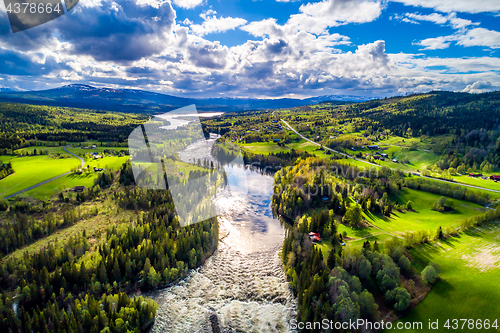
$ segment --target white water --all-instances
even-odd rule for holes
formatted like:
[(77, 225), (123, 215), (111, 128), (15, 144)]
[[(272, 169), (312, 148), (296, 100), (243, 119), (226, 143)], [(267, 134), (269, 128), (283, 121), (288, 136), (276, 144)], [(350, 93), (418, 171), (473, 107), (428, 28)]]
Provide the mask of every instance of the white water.
[[(220, 239), (218, 249), (204, 265), (175, 286), (157, 292), (151, 295), (160, 305), (152, 332), (184, 333), (201, 332), (290, 332), (289, 321), (296, 316), (296, 301), (289, 289), (279, 256), (284, 236), (284, 232), (279, 220), (273, 219), (270, 204), (273, 182), (273, 178), (250, 170), (229, 168), (228, 173), (246, 173), (248, 180), (248, 192), (226, 191), (219, 195), (215, 201), (218, 211)], [(203, 155), (193, 144), (180, 155), (183, 160), (188, 161)]]

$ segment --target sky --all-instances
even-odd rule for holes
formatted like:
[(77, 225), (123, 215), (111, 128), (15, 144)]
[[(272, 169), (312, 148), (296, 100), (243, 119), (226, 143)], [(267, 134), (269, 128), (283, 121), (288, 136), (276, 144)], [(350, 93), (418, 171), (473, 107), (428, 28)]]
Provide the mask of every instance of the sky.
[(325, 0), (316, 1), (286, 0), (81, 0), (77, 6), (65, 15), (45, 24), (17, 33), (12, 32), (4, 5), (0, 2), (0, 87), (27, 90), (43, 90), (70, 84), (87, 84), (100, 87), (128, 88), (141, 89), (186, 97), (233, 97), (266, 98), (286, 97), (301, 98), (328, 95), (348, 95), (368, 97), (385, 97), (438, 90), (477, 93), (500, 90), (500, 0)]

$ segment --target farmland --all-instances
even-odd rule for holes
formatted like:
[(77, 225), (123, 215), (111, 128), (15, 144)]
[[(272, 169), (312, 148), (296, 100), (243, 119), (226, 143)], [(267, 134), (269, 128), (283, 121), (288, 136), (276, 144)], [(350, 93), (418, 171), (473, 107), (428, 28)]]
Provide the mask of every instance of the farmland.
[(5, 163), (9, 161), (12, 163), (15, 173), (1, 180), (0, 181), (0, 196), (7, 196), (44, 181), (55, 177), (70, 171), (73, 168), (80, 165), (80, 161), (73, 157), (66, 155), (62, 158), (55, 158), (49, 155), (49, 156), (41, 155), (43, 156), (12, 157), (14, 156), (1, 156), (0, 160)]
[[(498, 242), (500, 235), (500, 225), (496, 222), (472, 230), (456, 238), (417, 248), (411, 251), (412, 256), (417, 262), (420, 271), (431, 261), (440, 265), (443, 272), (442, 276), (422, 303), (408, 313), (401, 321), (405, 322), (432, 321), (439, 320), (441, 329), (448, 319), (460, 319), (464, 318), (484, 321), (488, 319), (492, 323), (498, 319), (498, 309), (495, 305), (500, 297), (500, 291), (497, 286), (500, 275), (498, 264), (500, 260), (500, 250)], [(461, 329), (462, 322), (457, 332), (471, 332), (469, 328)], [(490, 330), (496, 332), (497, 328)], [(418, 332), (409, 330), (406, 332)]]

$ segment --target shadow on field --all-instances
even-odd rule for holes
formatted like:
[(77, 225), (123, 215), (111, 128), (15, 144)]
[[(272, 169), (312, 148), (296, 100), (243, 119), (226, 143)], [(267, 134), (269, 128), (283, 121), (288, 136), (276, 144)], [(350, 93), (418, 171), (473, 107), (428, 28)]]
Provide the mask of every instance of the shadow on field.
[(461, 241), (455, 237), (450, 237), (442, 240), (441, 239), (441, 243), (442, 243), (452, 248), (454, 248), (456, 247), (456, 243), (458, 243)]
[(385, 222), (389, 223), (391, 219), (385, 216), (381, 215), (376, 215), (369, 211), (365, 213), (367, 217), (369, 217), (373, 222), (376, 219), (381, 220)]
[(488, 230), (487, 226), (483, 226), (481, 227), (476, 227), (465, 230), (464, 233), (465, 234), (472, 237), (481, 237), (485, 234), (485, 230)]
[(448, 298), (450, 295), (456, 288), (451, 284), (447, 281), (442, 279), (437, 280), (439, 281), (434, 285), (433, 290), (433, 292), (441, 297), (446, 298)]

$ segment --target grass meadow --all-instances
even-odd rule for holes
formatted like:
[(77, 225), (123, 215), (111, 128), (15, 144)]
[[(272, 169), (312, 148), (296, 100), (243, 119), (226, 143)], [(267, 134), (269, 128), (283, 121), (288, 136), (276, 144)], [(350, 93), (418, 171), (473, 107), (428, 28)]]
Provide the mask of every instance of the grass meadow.
[(17, 192), (44, 181), (55, 177), (70, 171), (70, 169), (81, 164), (75, 157), (62, 158), (58, 159), (50, 156), (42, 155), (44, 156), (29, 156), (25, 157), (5, 156), (1, 156), (0, 159), (4, 164), (11, 160), (15, 173), (1, 180), (0, 181), (0, 196), (4, 197)]
[[(442, 327), (448, 319), (466, 319), (497, 320), (500, 326), (500, 313), (497, 302), (500, 297), (500, 289), (498, 285), (500, 278), (500, 222), (494, 222), (472, 230), (455, 238), (416, 248), (411, 253), (420, 271), (430, 262), (438, 263), (442, 270), (442, 277), (433, 287), (431, 291), (424, 300), (407, 314), (401, 321), (406, 322), (425, 322), (439, 320), (440, 324), (439, 332), (448, 331)], [(460, 329), (453, 332), (473, 332), (479, 330)], [(483, 331), (488, 332), (498, 332), (497, 328)], [(408, 330), (404, 332), (418, 332), (416, 331)]]
[(435, 230), (440, 226), (458, 226), (460, 221), (480, 214), (486, 212), (485, 208), (479, 205), (465, 201), (449, 198), (447, 199), (455, 204), (455, 211), (441, 213), (433, 210), (431, 206), (442, 196), (435, 194), (409, 189), (402, 189), (397, 197), (390, 198), (394, 201), (403, 204), (410, 200), (414, 203), (414, 210), (404, 212), (394, 211), (391, 217), (384, 217), (377, 215), (365, 215), (365, 218), (371, 223), (383, 230), (395, 235), (402, 236), (406, 231), (429, 230)]
[[(340, 233), (347, 233), (346, 243), (348, 247), (361, 247), (363, 243), (367, 240), (373, 243), (375, 241), (382, 245), (386, 240), (395, 236), (402, 237), (406, 231), (429, 230), (435, 231), (440, 226), (444, 228), (446, 226), (458, 226), (461, 220), (484, 213), (486, 209), (476, 204), (460, 200), (452, 199), (448, 200), (455, 202), (455, 211), (442, 213), (432, 210), (432, 205), (442, 196), (434, 194), (410, 189), (405, 189), (400, 191), (398, 197), (390, 198), (394, 201), (405, 203), (409, 200), (414, 201), (414, 210), (405, 212), (396, 211), (389, 217), (364, 213), (364, 218), (371, 224), (364, 228), (356, 228), (342, 224), (338, 224), (338, 229)], [(331, 246), (327, 241), (317, 246), (325, 252), (328, 251)]]

